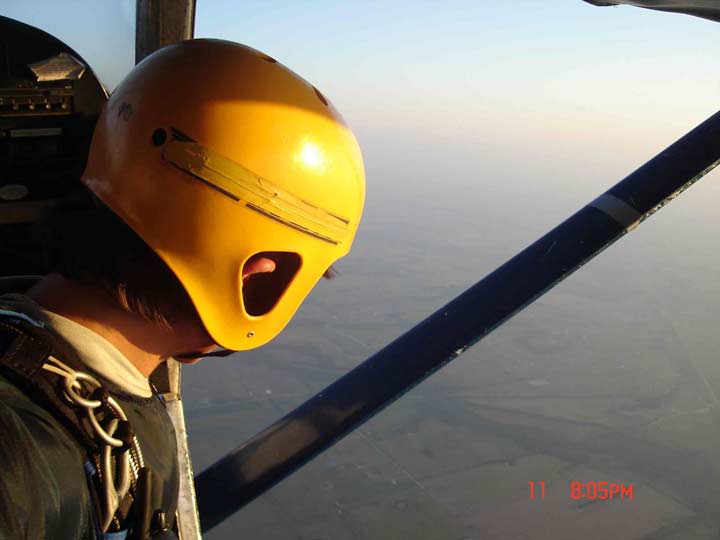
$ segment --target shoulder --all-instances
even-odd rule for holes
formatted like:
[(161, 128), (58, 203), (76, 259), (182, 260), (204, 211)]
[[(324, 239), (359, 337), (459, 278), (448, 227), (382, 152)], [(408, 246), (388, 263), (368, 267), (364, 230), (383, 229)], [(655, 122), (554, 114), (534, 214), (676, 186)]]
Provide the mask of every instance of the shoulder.
[[(0, 480), (0, 538), (58, 538), (67, 531), (71, 538), (83, 538), (90, 522), (87, 512), (89, 508), (89, 494), (83, 465), (84, 459), (82, 451), (57, 420), (6, 378), (0, 374), (0, 460), (3, 470)], [(71, 497), (82, 504), (67, 505), (64, 501)]]

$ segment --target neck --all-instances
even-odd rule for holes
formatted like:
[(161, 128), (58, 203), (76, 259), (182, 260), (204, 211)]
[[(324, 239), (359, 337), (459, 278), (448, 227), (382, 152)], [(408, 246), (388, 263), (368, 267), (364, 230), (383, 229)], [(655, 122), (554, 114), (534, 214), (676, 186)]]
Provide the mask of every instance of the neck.
[(172, 354), (172, 331), (123, 309), (103, 291), (96, 288), (82, 286), (57, 274), (50, 274), (42, 279), (25, 294), (46, 309), (80, 324), (100, 335), (117, 348), (143, 375), (148, 376), (163, 361)]

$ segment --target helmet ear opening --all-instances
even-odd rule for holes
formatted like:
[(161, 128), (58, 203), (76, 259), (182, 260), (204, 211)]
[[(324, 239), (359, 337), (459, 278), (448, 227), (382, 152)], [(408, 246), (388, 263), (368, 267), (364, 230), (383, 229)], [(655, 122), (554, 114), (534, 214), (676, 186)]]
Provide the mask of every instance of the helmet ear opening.
[(251, 316), (258, 316), (265, 315), (273, 309), (289, 286), (301, 266), (301, 258), (297, 253), (285, 252), (261, 252), (252, 256), (249, 260), (260, 257), (272, 260), (275, 264), (275, 270), (271, 272), (256, 273), (249, 276), (242, 284), (242, 297), (246, 313)]

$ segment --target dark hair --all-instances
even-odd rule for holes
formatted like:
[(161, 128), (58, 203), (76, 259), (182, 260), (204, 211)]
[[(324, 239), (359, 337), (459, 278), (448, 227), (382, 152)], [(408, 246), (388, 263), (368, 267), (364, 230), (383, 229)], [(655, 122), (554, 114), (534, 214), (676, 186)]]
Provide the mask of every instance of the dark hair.
[(197, 313), (184, 288), (174, 274), (161, 259), (136, 233), (106, 206), (87, 191), (81, 198), (58, 207), (48, 216), (43, 225), (43, 253), (47, 270), (58, 273), (79, 284), (99, 288), (124, 309), (148, 320), (170, 328), (173, 322), (195, 318), (199, 321)]

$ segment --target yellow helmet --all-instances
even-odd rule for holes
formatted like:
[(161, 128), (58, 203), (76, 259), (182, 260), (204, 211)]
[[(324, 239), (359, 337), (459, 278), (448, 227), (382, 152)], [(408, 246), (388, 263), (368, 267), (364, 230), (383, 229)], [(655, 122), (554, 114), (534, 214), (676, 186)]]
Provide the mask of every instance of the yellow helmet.
[[(220, 346), (237, 351), (258, 347), (275, 337), (287, 324), (313, 286), (336, 260), (349, 252), (363, 210), (365, 183), (362, 159), (356, 139), (336, 109), (315, 87), (270, 57), (251, 48), (226, 40), (196, 39), (164, 47), (138, 64), (114, 91), (96, 126), (83, 182), (163, 259), (185, 288), (210, 336)], [(243, 295), (242, 268), (253, 255), (270, 253), (281, 262), (267, 285), (277, 290), (254, 301)]]

